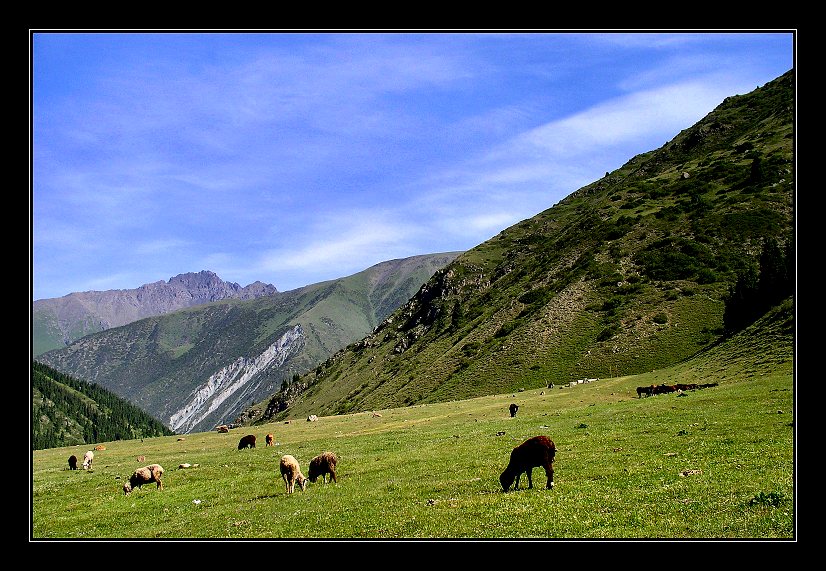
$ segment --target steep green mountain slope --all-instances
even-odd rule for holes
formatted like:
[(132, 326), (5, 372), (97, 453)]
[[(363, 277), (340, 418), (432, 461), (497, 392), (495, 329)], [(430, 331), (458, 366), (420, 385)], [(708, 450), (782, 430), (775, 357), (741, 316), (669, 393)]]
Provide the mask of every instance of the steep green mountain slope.
[(153, 417), (102, 387), (84, 382), (63, 374), (34, 360), (32, 367), (31, 445), (33, 450), (85, 444), (92, 444), (104, 441), (126, 440), (175, 434)]
[(787, 275), (772, 304), (790, 295), (794, 213), (794, 72), (789, 72), (749, 94), (729, 97), (707, 116), (657, 150), (634, 157), (617, 170), (575, 192), (551, 208), (513, 226), (462, 255), (431, 278), (413, 298), (364, 339), (346, 348), (265, 401), (256, 404), (248, 416), (264, 420), (344, 413), (496, 394), (576, 380), (642, 373), (681, 362), (749, 323), (732, 317), (734, 304), (726, 301), (751, 290), (761, 264), (767, 259)]
[(410, 298), (433, 273), (453, 260), (459, 253), (446, 253), (419, 256), (384, 262), (355, 275), (247, 301), (225, 300), (146, 319), (81, 338), (68, 347), (41, 355), (40, 360), (65, 373), (106, 387), (154, 416), (178, 433), (208, 430), (221, 423), (230, 423), (244, 408), (277, 390), (283, 381), (306, 371), (347, 345), (365, 336), (402, 303)]

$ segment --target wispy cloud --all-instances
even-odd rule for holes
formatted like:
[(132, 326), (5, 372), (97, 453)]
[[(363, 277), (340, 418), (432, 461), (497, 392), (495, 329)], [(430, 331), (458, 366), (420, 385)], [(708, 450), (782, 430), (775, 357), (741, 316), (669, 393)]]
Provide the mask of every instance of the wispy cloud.
[(375, 257), (377, 253), (390, 251), (404, 248), (404, 244), (419, 231), (394, 215), (376, 210), (355, 210), (323, 215), (314, 221), (311, 227), (305, 233), (312, 238), (302, 241), (299, 236), (294, 248), (288, 241), (282, 248), (268, 250), (261, 256), (259, 265), (262, 269), (275, 270), (286, 270), (340, 267), (345, 268), (359, 267), (368, 260), (374, 260), (370, 265), (379, 261)]

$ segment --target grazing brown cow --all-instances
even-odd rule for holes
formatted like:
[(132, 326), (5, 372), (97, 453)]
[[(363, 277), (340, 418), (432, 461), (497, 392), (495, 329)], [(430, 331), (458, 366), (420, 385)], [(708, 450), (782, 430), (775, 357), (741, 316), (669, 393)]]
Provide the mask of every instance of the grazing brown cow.
[(552, 489), (554, 485), (553, 476), (554, 472), (553, 465), (556, 451), (554, 442), (546, 436), (541, 435), (530, 438), (512, 450), (510, 457), (509, 464), (500, 476), (500, 484), (506, 493), (515, 479), (515, 489), (519, 489), (519, 481), (522, 473), (527, 473), (528, 489), (532, 488), (532, 468), (537, 467), (543, 467), (547, 477), (547, 489)]
[(266, 442), (266, 446), (273, 446), (274, 439), (274, 435), (272, 434), (267, 434), (265, 438)]
[(68, 462), (70, 470), (77, 470), (77, 464), (78, 460), (76, 456), (75, 455), (71, 455), (68, 460)]
[(245, 448), (255, 448), (256, 443), (256, 439), (255, 435), (250, 434), (245, 436), (240, 439), (238, 446), (238, 450)]

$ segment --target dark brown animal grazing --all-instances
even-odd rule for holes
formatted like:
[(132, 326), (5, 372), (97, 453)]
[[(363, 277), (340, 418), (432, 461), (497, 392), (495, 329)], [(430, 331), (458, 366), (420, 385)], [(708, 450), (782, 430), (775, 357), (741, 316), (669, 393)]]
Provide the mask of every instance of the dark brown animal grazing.
[(552, 489), (554, 485), (553, 476), (553, 465), (556, 451), (554, 442), (546, 436), (540, 435), (528, 439), (511, 451), (509, 463), (499, 478), (504, 492), (506, 493), (515, 479), (515, 489), (519, 489), (519, 481), (522, 473), (527, 473), (528, 489), (532, 488), (532, 470), (535, 466), (544, 468), (547, 478), (547, 489)]
[(240, 439), (238, 446), (238, 450), (246, 448), (256, 448), (256, 436), (251, 434), (245, 436)]
[(310, 482), (315, 483), (318, 477), (321, 476), (324, 483), (327, 484), (327, 474), (330, 474), (330, 482), (337, 482), (336, 472), (337, 456), (332, 452), (324, 452), (311, 459), (309, 466), (308, 477)]
[(511, 417), (515, 417), (517, 413), (519, 406), (514, 403), (512, 403), (509, 408), (510, 414)]
[(274, 439), (274, 435), (272, 434), (267, 434), (265, 438), (266, 442), (266, 446), (273, 446)]
[(68, 462), (70, 470), (77, 470), (77, 463), (78, 459), (75, 455), (71, 455), (68, 460)]

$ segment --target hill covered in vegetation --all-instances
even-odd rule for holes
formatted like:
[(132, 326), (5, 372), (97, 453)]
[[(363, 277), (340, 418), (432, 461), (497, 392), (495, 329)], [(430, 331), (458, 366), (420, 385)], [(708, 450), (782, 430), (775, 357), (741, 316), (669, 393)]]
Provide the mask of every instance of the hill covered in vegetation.
[(104, 388), (63, 374), (37, 361), (32, 362), (31, 446), (33, 450), (109, 441), (126, 440), (175, 434), (150, 415)]
[(632, 157), (625, 165), (575, 192), (547, 210), (513, 226), (463, 254), (432, 277), (409, 302), (397, 310), (364, 339), (345, 348), (245, 412), (240, 420), (258, 422), (448, 401), (568, 383), (572, 380), (638, 374), (680, 363), (741, 331), (774, 307), (791, 299), (794, 291), (794, 136), (795, 76), (792, 70), (750, 93), (729, 97), (708, 115), (657, 150)]

